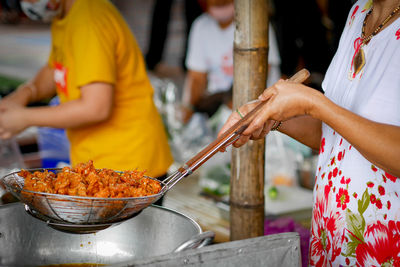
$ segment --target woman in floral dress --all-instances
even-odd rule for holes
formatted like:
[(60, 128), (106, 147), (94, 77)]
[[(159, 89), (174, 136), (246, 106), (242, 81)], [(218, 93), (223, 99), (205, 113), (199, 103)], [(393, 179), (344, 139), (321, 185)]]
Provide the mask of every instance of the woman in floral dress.
[[(251, 123), (242, 136), (234, 145), (238, 148), (249, 140), (263, 138), (279, 121), (279, 131), (286, 134), (319, 151), (319, 160), (315, 178), (314, 199), (309, 257), (311, 266), (400, 266), (400, 163), (400, 0), (360, 0), (352, 7), (336, 54), (326, 74), (323, 84), (324, 94), (303, 85), (281, 80), (263, 92), (259, 99), (268, 102)], [(221, 131), (224, 131), (240, 119), (240, 114), (245, 114), (257, 104), (252, 103), (243, 106), (231, 115)]]

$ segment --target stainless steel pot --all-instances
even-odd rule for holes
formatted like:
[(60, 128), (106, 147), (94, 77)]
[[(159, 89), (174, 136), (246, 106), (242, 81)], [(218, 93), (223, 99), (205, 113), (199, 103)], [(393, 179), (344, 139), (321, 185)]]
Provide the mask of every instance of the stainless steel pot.
[(202, 233), (200, 226), (192, 219), (184, 215), (164, 207), (152, 206), (145, 210), (137, 216), (124, 222), (93, 234), (72, 234), (55, 230), (46, 225), (46, 223), (36, 219), (26, 213), (23, 204), (18, 203), (0, 206), (0, 266), (35, 266), (55, 264), (81, 263), (114, 264), (135, 259), (144, 258), (165, 254), (175, 251), (180, 251), (190, 248), (201, 247), (211, 242), (214, 235), (211, 231)]

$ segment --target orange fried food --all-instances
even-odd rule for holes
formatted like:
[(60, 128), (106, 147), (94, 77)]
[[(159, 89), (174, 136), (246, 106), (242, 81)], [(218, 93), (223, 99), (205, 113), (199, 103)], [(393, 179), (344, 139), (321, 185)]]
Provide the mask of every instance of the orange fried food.
[(25, 179), (24, 189), (32, 191), (58, 194), (80, 196), (94, 197), (111, 198), (138, 197), (151, 195), (159, 193), (161, 189), (161, 185), (158, 181), (144, 177), (144, 173), (136, 170), (132, 171), (118, 172), (108, 169), (96, 169), (93, 164), (93, 160), (86, 163), (81, 163), (73, 168), (68, 167), (64, 167), (61, 172), (55, 174), (46, 170), (42, 172), (37, 171), (33, 173), (22, 169), (19, 175)]

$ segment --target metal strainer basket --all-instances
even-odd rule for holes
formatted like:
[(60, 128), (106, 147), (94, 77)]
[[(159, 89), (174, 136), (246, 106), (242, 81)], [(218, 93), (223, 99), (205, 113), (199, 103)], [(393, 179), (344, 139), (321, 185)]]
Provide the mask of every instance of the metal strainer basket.
[[(18, 172), (14, 172), (3, 177), (2, 180), (8, 190), (28, 206), (32, 210), (57, 221), (72, 224), (83, 224), (81, 225), (112, 223), (120, 222), (130, 218), (159, 199), (161, 197), (178, 182), (183, 178), (189, 175), (219, 151), (223, 150), (232, 143), (236, 141), (247, 127), (252, 119), (267, 102), (260, 102), (256, 107), (219, 137), (188, 161), (174, 173), (168, 177), (164, 181), (160, 181), (162, 188), (158, 194), (141, 197), (119, 198), (108, 198), (84, 197), (35, 192), (23, 189), (24, 185), (24, 178), (18, 176)], [(308, 78), (309, 74), (307, 70), (301, 70), (289, 79), (294, 82), (302, 82)], [(29, 171), (44, 171), (45, 169), (34, 169)], [(61, 171), (61, 169), (46, 169), (52, 171)], [(150, 177), (146, 177), (154, 180), (158, 180)]]
[[(162, 190), (157, 194), (145, 197), (111, 198), (85, 197), (36, 192), (23, 189), (24, 185), (24, 178), (19, 176), (17, 171), (4, 176), (2, 180), (8, 191), (9, 191), (32, 209), (54, 220), (70, 223), (79, 224), (86, 224), (109, 223), (119, 222), (127, 219), (131, 217), (156, 201), (163, 195), (166, 188), (164, 182), (160, 182), (162, 186)], [(32, 172), (48, 170), (49, 171), (59, 172), (63, 169), (40, 169), (28, 170)]]

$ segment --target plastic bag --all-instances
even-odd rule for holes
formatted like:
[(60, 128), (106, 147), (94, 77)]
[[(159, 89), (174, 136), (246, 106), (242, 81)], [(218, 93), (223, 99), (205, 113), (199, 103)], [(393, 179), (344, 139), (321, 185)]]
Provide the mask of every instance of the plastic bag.
[(296, 157), (301, 156), (297, 152), (297, 156), (293, 150), (287, 148), (284, 142), (284, 137), (281, 133), (275, 132), (270, 132), (267, 136), (266, 140), (265, 159), (265, 185), (280, 185), (293, 186), (297, 185), (297, 177), (296, 173), (297, 167), (297, 161)]
[(2, 177), (7, 174), (11, 172), (15, 169), (20, 169), (25, 167), (25, 165), (18, 145), (14, 137), (10, 139), (4, 140), (0, 139), (0, 177)]
[[(0, 178), (12, 172), (20, 169), (25, 167), (24, 161), (18, 145), (15, 139), (11, 137), (11, 139), (4, 140), (0, 139)], [(2, 204), (2, 200), (4, 195), (6, 194), (6, 190), (0, 179), (0, 204)]]

